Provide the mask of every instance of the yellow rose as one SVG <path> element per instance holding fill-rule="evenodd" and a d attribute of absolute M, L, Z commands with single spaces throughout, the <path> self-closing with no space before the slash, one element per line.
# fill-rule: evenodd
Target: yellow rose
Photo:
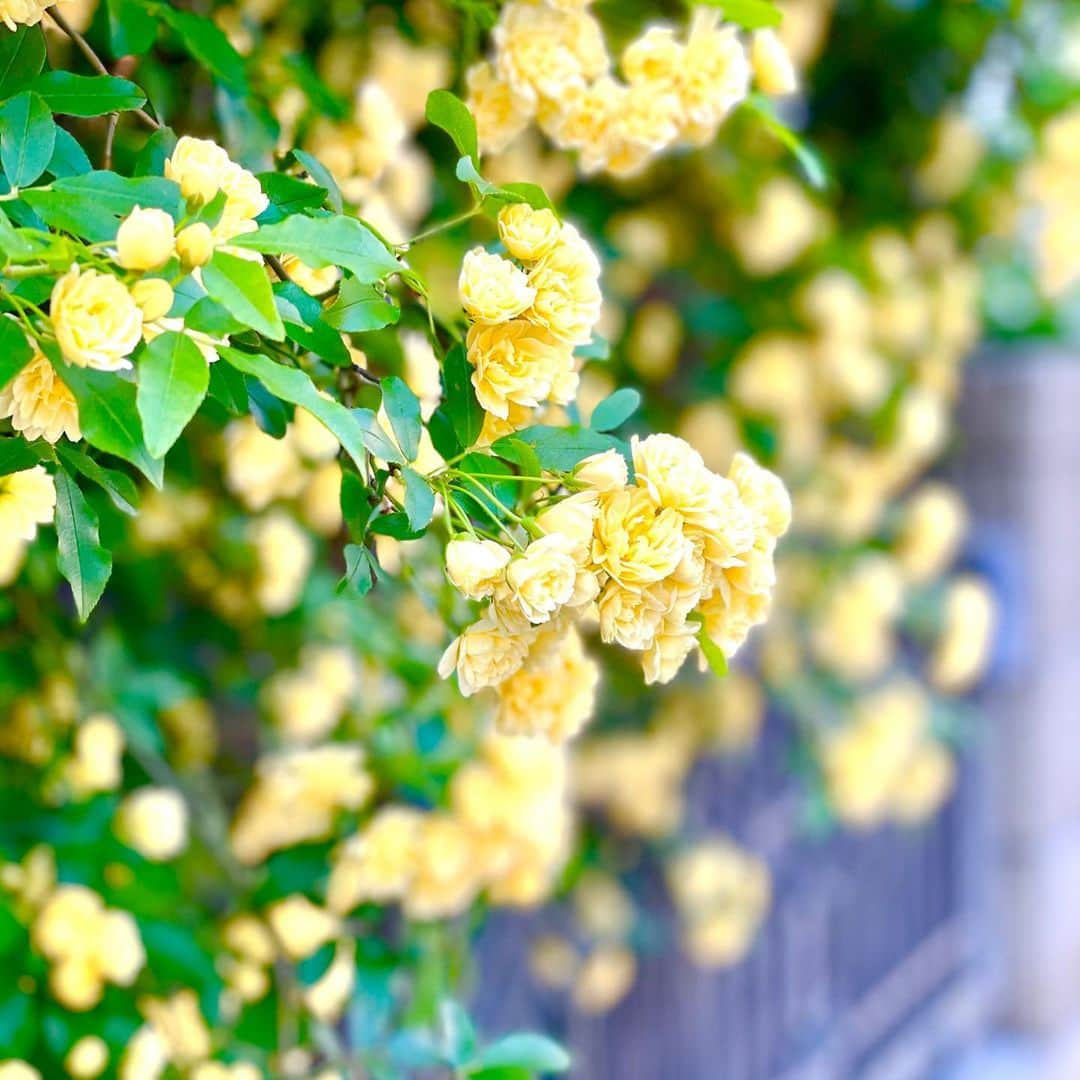
<path fill-rule="evenodd" d="M 483 61 L 471 66 L 466 73 L 467 98 L 466 102 L 476 121 L 479 144 L 483 153 L 501 153 L 527 126 L 533 110 L 533 104 L 512 89 L 509 83 L 499 78 L 490 64 Z"/>
<path fill-rule="evenodd" d="M 507 628 L 489 614 L 466 629 L 445 651 L 438 666 L 439 675 L 445 679 L 456 669 L 459 687 L 463 696 L 470 696 L 480 689 L 498 685 L 520 668 L 527 654 L 534 631 L 518 632 Z"/>
<path fill-rule="evenodd" d="M 578 569 L 574 559 L 568 554 L 565 543 L 559 535 L 551 534 L 531 542 L 523 554 L 513 559 L 506 568 L 506 581 L 509 591 L 505 601 L 515 612 L 519 612 L 530 622 L 536 624 L 545 622 L 573 598 Z"/>
<path fill-rule="evenodd" d="M 77 404 L 73 394 L 57 375 L 52 365 L 43 354 L 37 353 L 15 378 L 0 391 L 0 417 L 10 418 L 13 428 L 30 440 L 41 438 L 54 444 L 63 436 L 75 443 L 81 439 Z"/>
<path fill-rule="evenodd" d="M 608 492 L 618 490 L 626 486 L 628 481 L 628 471 L 625 457 L 617 450 L 613 448 L 584 459 L 574 471 L 574 481 L 592 492 Z"/>
<path fill-rule="evenodd" d="M 509 419 L 513 407 L 534 408 L 552 397 L 560 376 L 571 370 L 574 362 L 570 348 L 543 328 L 522 318 L 493 324 L 477 323 L 470 327 L 466 340 L 469 360 L 474 369 L 471 379 L 479 402 L 485 411 L 501 419 Z"/>
<path fill-rule="evenodd" d="M 184 198 L 198 204 L 209 203 L 220 189 L 222 178 L 231 161 L 226 150 L 210 140 L 200 139 L 185 135 L 179 139 L 164 167 L 164 176 L 178 183 Z"/>
<path fill-rule="evenodd" d="M 626 588 L 632 589 L 663 579 L 674 572 L 684 557 L 689 543 L 683 533 L 683 520 L 674 509 L 658 507 L 643 487 L 633 487 L 602 496 L 593 544 L 592 557 L 597 568 L 604 571 Z"/>
<path fill-rule="evenodd" d="M 213 255 L 214 245 L 214 236 L 209 226 L 202 222 L 197 222 L 182 229 L 176 237 L 176 250 L 185 268 L 189 269 L 201 266 L 208 262 Z"/>
<path fill-rule="evenodd" d="M 774 30 L 768 28 L 756 30 L 752 36 L 750 51 L 750 60 L 756 85 L 763 93 L 771 95 L 784 95 L 794 93 L 798 88 L 798 77 L 790 56 L 783 42 Z"/>
<path fill-rule="evenodd" d="M 266 915 L 270 928 L 288 957 L 294 960 L 304 959 L 338 936 L 342 928 L 337 916 L 317 906 L 301 894 L 294 894 L 276 902 L 267 910 Z"/>
<path fill-rule="evenodd" d="M 163 787 L 144 787 L 133 792 L 124 799 L 118 811 L 116 824 L 118 835 L 149 861 L 164 862 L 175 858 L 183 852 L 187 845 L 188 835 L 188 811 L 186 803 L 178 791 Z"/>
<path fill-rule="evenodd" d="M 118 263 L 126 269 L 137 271 L 153 270 L 162 266 L 173 255 L 175 223 L 169 214 L 162 210 L 153 208 L 143 209 L 136 206 L 120 225 L 116 238 Z"/>
<path fill-rule="evenodd" d="M 0 1080 L 41 1080 L 41 1074 L 37 1069 L 22 1061 L 11 1059 L 0 1063 Z M 2 17 L 10 30 L 16 29 L 10 17 L 6 15 Z M 12 0 L 5 0 L 10 7 Z"/>
<path fill-rule="evenodd" d="M 56 281 L 51 294 L 50 313 L 58 344 L 66 361 L 77 366 L 107 371 L 120 370 L 132 366 L 127 358 L 140 342 L 142 331 L 142 314 L 126 287 L 117 278 L 93 269 L 81 270 L 77 265 Z"/>
<path fill-rule="evenodd" d="M 492 595 L 502 578 L 512 555 L 505 547 L 491 540 L 456 539 L 449 542 L 446 549 L 446 563 L 447 575 L 456 588 L 470 599 L 478 600 Z"/>
<path fill-rule="evenodd" d="M 38 524 L 52 523 L 56 500 L 55 484 L 52 477 L 40 464 L 31 468 L 0 477 L 0 534 L 7 538 L 29 541 L 35 537 Z"/>
<path fill-rule="evenodd" d="M 600 315 L 602 296 L 599 285 L 600 264 L 593 250 L 573 226 L 564 224 L 554 249 L 531 270 L 528 281 L 535 294 L 527 317 L 547 328 L 553 335 L 571 345 L 588 344 Z"/>
<path fill-rule="evenodd" d="M 331 265 L 320 268 L 312 268 L 294 255 L 287 254 L 281 257 L 281 265 L 291 280 L 311 296 L 319 296 L 331 290 L 339 280 L 341 272 L 338 267 Z"/>
<path fill-rule="evenodd" d="M 547 208 L 537 210 L 524 203 L 515 203 L 503 207 L 498 216 L 498 227 L 500 238 L 512 256 L 524 262 L 535 262 L 551 252 L 559 239 L 561 226 L 555 214 Z"/>
<path fill-rule="evenodd" d="M 50 0 L 0 0 L 0 18 L 10 31 L 16 31 L 19 25 L 33 26 L 40 23 L 46 9 L 51 5 Z M 11 1077 L 4 1077 L 3 1080 L 23 1080 L 13 1073 Z M 38 1076 L 35 1069 L 33 1076 Z"/>
<path fill-rule="evenodd" d="M 64 1060 L 64 1065 L 69 1075 L 77 1080 L 93 1080 L 103 1072 L 108 1063 L 109 1053 L 107 1045 L 101 1038 L 95 1035 L 86 1035 L 79 1039 L 70 1049 Z M 3 1073 L 0 1069 L 0 1080 L 3 1080 Z"/>
<path fill-rule="evenodd" d="M 417 839 L 415 872 L 409 884 L 404 901 L 405 914 L 411 919 L 426 920 L 449 916 L 463 911 L 472 901 L 480 884 L 478 863 L 472 833 L 461 823 L 446 813 L 431 813 L 421 823 Z"/>
<path fill-rule="evenodd" d="M 160 278 L 143 278 L 133 284 L 130 291 L 133 299 L 142 312 L 144 325 L 166 317 L 174 302 L 174 291 L 168 282 Z"/>
<path fill-rule="evenodd" d="M 384 902 L 402 897 L 413 874 L 416 846 L 423 817 L 422 812 L 411 807 L 389 805 L 380 808 L 361 832 L 349 839 L 335 855 L 327 889 L 327 906 L 332 911 L 344 916 L 363 901 Z"/>
<path fill-rule="evenodd" d="M 495 324 L 509 321 L 528 309 L 536 295 L 524 271 L 509 260 L 478 247 L 468 252 L 464 258 L 459 280 L 459 293 L 463 307 L 471 318 L 487 323 Z"/>

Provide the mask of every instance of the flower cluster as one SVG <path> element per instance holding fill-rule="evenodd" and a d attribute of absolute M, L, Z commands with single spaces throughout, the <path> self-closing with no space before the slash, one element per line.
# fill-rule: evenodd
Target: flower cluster
<path fill-rule="evenodd" d="M 721 25 L 720 12 L 708 7 L 695 8 L 685 42 L 668 26 L 652 26 L 625 48 L 619 60 L 623 79 L 616 78 L 601 26 L 582 4 L 562 4 L 546 0 L 516 0 L 505 5 L 493 33 L 494 56 L 473 66 L 467 74 L 470 108 L 476 116 L 483 151 L 503 151 L 534 120 L 557 147 L 578 152 L 581 170 L 587 174 L 602 171 L 621 177 L 636 175 L 657 156 L 677 146 L 703 146 L 712 141 L 725 118 L 748 95 L 752 78 L 765 94 L 787 94 L 796 88 L 796 72 L 782 43 L 773 30 L 756 30 L 747 48 L 734 25 Z"/>
<path fill-rule="evenodd" d="M 553 212 L 519 203 L 504 207 L 497 218 L 500 238 L 510 258 L 477 247 L 465 255 L 459 279 L 460 301 L 471 321 L 466 344 L 477 399 L 487 414 L 481 443 L 527 425 L 535 409 L 545 404 L 566 405 L 575 400 L 579 372 L 573 349 L 590 341 L 601 312 L 602 297 L 599 285 L 600 263 L 590 246 L 572 225 L 561 224 Z"/>
<path fill-rule="evenodd" d="M 566 636 L 586 615 L 598 619 L 602 640 L 640 653 L 646 683 L 669 683 L 705 634 L 727 657 L 735 653 L 753 626 L 765 618 L 774 581 L 773 560 L 776 542 L 789 525 L 790 508 L 783 484 L 745 455 L 737 456 L 726 478 L 711 472 L 687 443 L 672 436 L 656 435 L 632 441 L 634 483 L 629 482 L 627 462 L 614 448 L 584 460 L 570 479 L 574 490 L 538 513 L 534 522 L 539 535 L 517 554 L 491 540 L 455 539 L 447 548 L 447 572 L 454 585 L 470 599 L 488 602 L 486 613 L 450 645 L 439 667 L 444 676 L 455 670 L 464 694 L 495 687 L 501 699 L 497 722 L 504 731 L 543 731 L 555 739 L 574 734 L 589 717 L 595 676 L 582 665 L 577 640 Z M 536 690 L 538 681 L 562 673 L 561 696 Z"/>

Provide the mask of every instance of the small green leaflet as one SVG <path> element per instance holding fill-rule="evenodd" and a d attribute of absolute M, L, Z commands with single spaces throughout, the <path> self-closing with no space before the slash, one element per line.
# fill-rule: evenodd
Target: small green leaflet
<path fill-rule="evenodd" d="M 137 0 L 106 0 L 108 27 L 111 50 L 115 56 L 140 55 L 148 51 L 156 39 L 159 21 Z"/>
<path fill-rule="evenodd" d="M 51 70 L 43 73 L 32 82 L 29 89 L 37 93 L 53 112 L 80 117 L 95 117 L 113 112 L 140 108 L 146 101 L 145 95 L 136 84 L 126 79 L 112 76 L 86 76 L 58 70 Z"/>
<path fill-rule="evenodd" d="M 337 184 L 329 170 L 314 156 L 302 150 L 294 149 L 292 153 L 293 158 L 302 166 L 312 180 L 326 191 L 328 201 L 333 209 L 340 215 L 343 211 L 343 197 Z"/>
<path fill-rule="evenodd" d="M 33 350 L 22 328 L 13 318 L 3 315 L 0 319 L 0 389 L 4 388 L 29 362 L 33 356 Z"/>
<path fill-rule="evenodd" d="M 39 458 L 32 448 L 20 437 L 16 436 L 0 437 L 0 477 L 32 468 L 39 463 Z"/>
<path fill-rule="evenodd" d="M 71 587 L 79 618 L 84 623 L 100 599 L 112 571 L 112 558 L 110 552 L 103 548 L 99 542 L 98 517 L 72 478 L 62 470 L 55 475 L 56 501 L 56 527 L 58 546 L 58 568 Z"/>
<path fill-rule="evenodd" d="M 565 1050 L 557 1043 L 543 1035 L 527 1032 L 509 1034 L 488 1045 L 468 1063 L 469 1073 L 479 1069 L 518 1068 L 534 1073 L 562 1072 L 570 1067 L 571 1059 Z"/>
<path fill-rule="evenodd" d="M 777 27 L 781 24 L 783 17 L 781 10 L 769 0 L 694 0 L 712 6 L 721 8 L 725 19 L 748 30 Z"/>
<path fill-rule="evenodd" d="M 401 470 L 405 485 L 404 506 L 410 528 L 415 532 L 423 531 L 431 521 L 435 506 L 435 493 L 423 477 L 407 466 Z"/>
<path fill-rule="evenodd" d="M 467 449 L 476 443 L 484 424 L 484 410 L 477 400 L 471 380 L 473 369 L 467 358 L 464 347 L 458 344 L 447 353 L 443 366 L 443 379 L 445 394 L 443 406 L 448 416 L 461 447 Z"/>
<path fill-rule="evenodd" d="M 614 430 L 623 424 L 641 405 L 641 394 L 635 389 L 624 387 L 615 391 L 599 403 L 592 412 L 589 425 L 594 431 L 606 432 Z"/>
<path fill-rule="evenodd" d="M 194 59 L 211 72 L 217 80 L 234 93 L 243 94 L 247 93 L 247 80 L 244 59 L 233 47 L 224 33 L 212 19 L 176 8 L 172 3 L 153 3 L 146 6 L 174 30 Z"/>
<path fill-rule="evenodd" d="M 255 262 L 219 249 L 202 270 L 202 281 L 208 295 L 223 306 L 231 315 L 247 326 L 275 341 L 285 338 L 285 329 L 276 307 L 270 281 L 261 262 Z"/>
<path fill-rule="evenodd" d="M 331 399 L 322 396 L 306 373 L 279 363 L 265 356 L 245 353 L 233 348 L 223 348 L 218 351 L 223 359 L 236 369 L 255 378 L 275 397 L 306 409 L 333 433 L 359 468 L 365 468 L 365 449 L 383 459 L 403 464 L 401 456 L 381 431 L 371 410 L 357 409 L 350 410 Z"/>
<path fill-rule="evenodd" d="M 8 98 L 26 86 L 43 68 L 46 57 L 46 48 L 41 26 L 30 27 L 22 25 L 13 33 L 0 34 L 0 100 Z"/>
<path fill-rule="evenodd" d="M 46 170 L 55 177 L 67 177 L 83 175 L 92 171 L 92 164 L 78 141 L 65 129 L 58 126 L 54 151 Z"/>
<path fill-rule="evenodd" d="M 202 403 L 209 384 L 209 370 L 207 361 L 199 349 L 188 336 L 168 331 L 149 342 L 138 363 L 138 387 L 136 401 L 149 453 L 156 458 L 163 457 L 175 442 Z"/>
<path fill-rule="evenodd" d="M 13 187 L 25 187 L 39 178 L 49 164 L 55 145 L 57 128 L 49 108 L 39 95 L 25 89 L 0 106 L 0 161 L 9 182 Z"/>
<path fill-rule="evenodd" d="M 355 588 L 358 594 L 362 596 L 370 592 L 376 581 L 376 571 L 374 561 L 369 550 L 361 544 L 348 544 L 344 550 L 344 555 L 346 566 L 346 575 L 339 584 L 337 591 L 342 592 L 349 586 Z"/>
<path fill-rule="evenodd" d="M 828 185 L 828 175 L 820 157 L 795 133 L 778 118 L 770 101 L 761 95 L 754 94 L 743 102 L 743 107 L 750 109 L 776 138 L 786 146 L 800 164 L 809 183 L 817 190 L 824 190 Z"/>
<path fill-rule="evenodd" d="M 350 277 L 343 280 L 338 296 L 333 304 L 325 310 L 323 317 L 326 323 L 343 333 L 363 333 L 396 324 L 400 316 L 400 309 L 376 290 L 372 285 Z"/>
<path fill-rule="evenodd" d="M 444 89 L 439 89 L 430 93 L 427 99 L 425 113 L 428 122 L 449 134 L 459 152 L 475 162 L 478 158 L 478 141 L 476 123 L 464 102 L 451 92 Z"/>
<path fill-rule="evenodd" d="M 491 449 L 495 454 L 503 454 L 503 444 L 516 439 L 532 447 L 542 467 L 557 472 L 571 472 L 583 459 L 614 447 L 626 456 L 626 445 L 613 436 L 587 428 L 573 427 L 566 428 L 538 425 L 517 432 L 493 443 Z"/>
<path fill-rule="evenodd" d="M 126 473 L 116 470 L 106 468 L 89 457 L 85 452 L 61 440 L 55 448 L 57 455 L 64 464 L 77 471 L 104 490 L 118 510 L 130 516 L 136 516 L 139 500 L 138 488 Z"/>
<path fill-rule="evenodd" d="M 414 461 L 418 455 L 422 426 L 420 401 L 403 380 L 397 376 L 390 376 L 383 379 L 381 383 L 383 399 L 383 406 L 398 445 L 408 461 Z"/>
<path fill-rule="evenodd" d="M 339 215 L 316 217 L 295 214 L 278 223 L 262 226 L 257 231 L 236 237 L 231 243 L 235 246 L 270 254 L 293 254 L 314 269 L 334 265 L 347 269 L 361 282 L 372 284 L 402 270 L 402 265 L 372 231 L 355 218 Z"/>

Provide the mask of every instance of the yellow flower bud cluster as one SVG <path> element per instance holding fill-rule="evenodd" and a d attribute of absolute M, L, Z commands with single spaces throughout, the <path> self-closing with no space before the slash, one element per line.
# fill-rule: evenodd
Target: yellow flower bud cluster
<path fill-rule="evenodd" d="M 100 1000 L 107 982 L 119 986 L 131 986 L 146 961 L 136 924 L 127 911 L 107 910 L 99 894 L 81 885 L 61 885 L 47 899 L 33 923 L 31 938 L 34 948 L 51 962 L 49 981 L 51 993 L 63 1006 L 74 1011 L 83 1011 L 93 1008 Z"/>
<path fill-rule="evenodd" d="M 499 234 L 510 258 L 476 248 L 465 255 L 459 279 L 459 296 L 471 323 L 467 338 L 467 356 L 473 368 L 472 383 L 487 417 L 480 442 L 487 442 L 529 423 L 534 409 L 548 402 L 563 406 L 573 401 L 578 385 L 578 367 L 573 348 L 591 341 L 603 299 L 599 287 L 600 263 L 589 245 L 572 225 L 561 224 L 550 209 L 535 210 L 524 204 L 512 204 L 499 211 Z"/>
<path fill-rule="evenodd" d="M 491 686 L 498 690 L 501 704 L 496 721 L 504 732 L 543 732 L 556 740 L 576 733 L 588 717 L 596 680 L 574 639 L 565 640 L 574 622 L 589 614 L 598 617 L 602 640 L 641 653 L 646 683 L 669 682 L 697 646 L 702 628 L 727 657 L 739 649 L 749 630 L 767 615 L 774 578 L 774 546 L 790 522 L 790 504 L 782 483 L 743 454 L 737 455 L 726 478 L 709 471 L 693 448 L 674 436 L 655 435 L 633 441 L 634 482 L 629 484 L 626 462 L 614 449 L 584 460 L 572 478 L 579 490 L 543 510 L 535 520 L 542 534 L 516 555 L 492 541 L 459 539 L 447 545 L 447 572 L 453 584 L 470 599 L 489 601 L 485 614 L 450 645 L 439 664 L 444 678 L 456 670 L 460 690 L 467 695 Z M 560 699 L 536 683 L 557 672 L 567 676 Z"/>
<path fill-rule="evenodd" d="M 762 861 L 724 838 L 694 844 L 669 859 L 665 868 L 668 887 L 680 919 L 683 948 L 696 963 L 709 968 L 729 967 L 740 962 L 752 945 L 769 908 L 771 892 L 768 868 Z"/>
<path fill-rule="evenodd" d="M 1039 218 L 1036 246 L 1041 289 L 1049 298 L 1059 298 L 1080 279 L 1080 195 L 1077 191 L 1076 179 L 1080 169 L 1080 105 L 1073 105 L 1052 118 L 1045 126 L 1040 137 L 1040 154 L 1027 171 L 1024 184 L 1029 202 L 1036 208 Z"/>
<path fill-rule="evenodd" d="M 844 824 L 860 828 L 872 828 L 890 820 L 913 825 L 926 820 L 938 811 L 954 785 L 955 767 L 951 753 L 930 732 L 930 702 L 924 689 L 912 680 L 898 678 L 856 699 L 849 722 L 823 737 L 820 753 L 824 783 L 831 807 Z"/>
<path fill-rule="evenodd" d="M 373 781 L 366 768 L 363 749 L 357 745 L 341 743 L 279 752 L 264 757 L 256 764 L 254 781 L 238 807 L 231 828 L 231 843 L 236 856 L 245 864 L 256 865 L 274 851 L 300 843 L 325 839 L 331 835 L 338 812 L 346 810 L 355 811 L 366 803 L 373 791 Z"/>
<path fill-rule="evenodd" d="M 655 157 L 679 146 L 711 143 L 725 117 L 749 94 L 752 76 L 763 93 L 786 94 L 798 85 L 794 68 L 781 39 L 769 29 L 755 32 L 748 51 L 735 26 L 721 25 L 719 10 L 706 7 L 695 8 L 685 42 L 669 26 L 652 26 L 625 47 L 620 60 L 622 80 L 612 73 L 613 65 L 599 21 L 580 5 L 514 0 L 503 7 L 493 34 L 493 57 L 475 64 L 467 73 L 468 103 L 476 119 L 482 152 L 502 152 L 534 121 L 559 148 L 577 151 L 582 172 L 630 176 L 641 171 Z"/>
<path fill-rule="evenodd" d="M 447 917 L 463 912 L 484 889 L 494 903 L 519 906 L 537 904 L 548 896 L 569 851 L 571 818 L 566 803 L 566 752 L 544 740 L 512 739 L 491 734 L 483 744 L 480 756 L 460 768 L 452 780 L 448 809 L 428 812 L 395 803 L 381 807 L 364 827 L 335 852 L 326 901 L 331 911 L 344 915 L 362 903 L 400 901 L 406 916 L 420 921 Z"/>

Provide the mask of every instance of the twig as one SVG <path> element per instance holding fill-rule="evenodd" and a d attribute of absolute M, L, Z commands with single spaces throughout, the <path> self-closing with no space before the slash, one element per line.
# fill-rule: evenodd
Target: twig
<path fill-rule="evenodd" d="M 270 254 L 264 254 L 263 258 L 265 262 L 273 271 L 280 281 L 295 284 L 295 283 L 277 256 Z"/>
<path fill-rule="evenodd" d="M 103 163 L 105 169 L 111 171 L 113 162 L 113 154 L 114 142 L 119 120 L 119 112 L 113 112 L 109 116 L 106 132 Z"/>

